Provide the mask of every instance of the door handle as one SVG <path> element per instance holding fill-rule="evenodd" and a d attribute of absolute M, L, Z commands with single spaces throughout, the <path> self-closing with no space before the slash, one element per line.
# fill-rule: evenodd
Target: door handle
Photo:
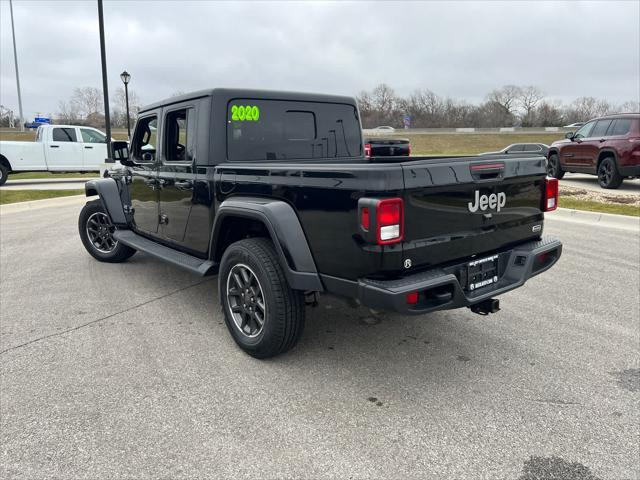
<path fill-rule="evenodd" d="M 91 146 L 86 146 L 83 148 L 88 149 L 93 149 L 93 147 Z"/>
<path fill-rule="evenodd" d="M 601 143 L 606 141 L 606 138 L 603 138 L 598 141 Z"/>
<path fill-rule="evenodd" d="M 59 148 L 59 146 L 57 145 L 50 145 L 50 148 Z"/>
<path fill-rule="evenodd" d="M 186 180 L 182 181 L 178 181 L 174 182 L 176 189 L 184 191 L 187 190 L 191 190 L 193 187 L 193 183 L 189 180 Z"/>

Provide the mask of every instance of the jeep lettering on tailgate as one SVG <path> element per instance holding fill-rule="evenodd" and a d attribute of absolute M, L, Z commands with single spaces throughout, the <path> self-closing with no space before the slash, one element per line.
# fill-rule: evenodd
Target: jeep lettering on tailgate
<path fill-rule="evenodd" d="M 473 203 L 471 202 L 468 203 L 468 208 L 471 213 L 473 213 L 479 210 L 484 211 L 488 209 L 496 209 L 497 212 L 500 212 L 501 208 L 505 206 L 506 202 L 506 195 L 503 191 L 497 194 L 494 193 L 489 195 L 480 195 L 480 193 L 477 189 L 475 192 L 475 198 Z"/>

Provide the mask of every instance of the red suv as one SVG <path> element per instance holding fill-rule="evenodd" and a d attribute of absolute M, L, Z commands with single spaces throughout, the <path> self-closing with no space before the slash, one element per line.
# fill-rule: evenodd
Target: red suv
<path fill-rule="evenodd" d="M 570 132 L 566 134 L 566 139 L 554 142 L 549 148 L 547 167 L 549 176 L 560 179 L 568 172 L 584 173 L 597 175 L 600 186 L 609 189 L 614 189 L 619 187 L 625 177 L 640 177 L 640 114 L 618 114 L 591 120 L 574 133 Z"/>

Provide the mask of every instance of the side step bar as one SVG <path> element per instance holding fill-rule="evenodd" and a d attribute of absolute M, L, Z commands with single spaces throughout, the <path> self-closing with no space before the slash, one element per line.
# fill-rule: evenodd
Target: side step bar
<path fill-rule="evenodd" d="M 113 235 L 115 239 L 124 244 L 137 250 L 141 251 L 196 274 L 202 276 L 217 274 L 218 270 L 218 263 L 210 260 L 204 260 L 196 257 L 165 246 L 144 237 L 130 230 L 116 230 Z"/>

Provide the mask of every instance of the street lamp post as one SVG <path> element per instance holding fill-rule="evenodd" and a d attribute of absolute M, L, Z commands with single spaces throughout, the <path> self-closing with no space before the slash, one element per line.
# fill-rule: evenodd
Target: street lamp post
<path fill-rule="evenodd" d="M 124 84 L 125 91 L 126 113 L 127 123 L 128 137 L 129 141 L 131 139 L 130 124 L 129 102 L 128 95 L 128 84 L 130 80 L 131 76 L 125 69 L 120 75 L 121 79 Z"/>

